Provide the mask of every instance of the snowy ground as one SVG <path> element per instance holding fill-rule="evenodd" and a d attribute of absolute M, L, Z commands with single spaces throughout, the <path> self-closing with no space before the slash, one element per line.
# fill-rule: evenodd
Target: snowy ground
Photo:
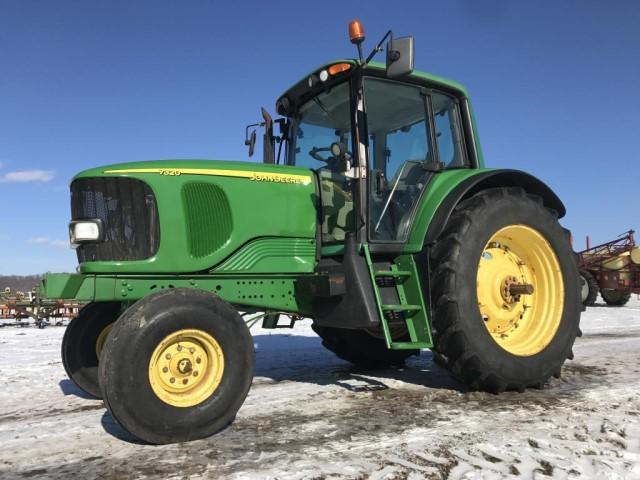
<path fill-rule="evenodd" d="M 243 478 L 273 478 L 470 479 L 527 478 L 640 479 L 640 302 L 635 298 L 624 308 L 591 307 L 582 316 L 583 337 L 575 344 L 575 360 L 567 363 L 561 380 L 554 380 L 542 390 L 496 395 L 468 392 L 433 363 L 428 351 L 409 363 L 405 369 L 360 372 L 325 351 L 306 323 L 291 331 L 253 330 L 257 353 L 256 377 L 248 398 L 231 427 L 212 438 L 180 445 L 154 446 L 139 444 L 114 423 L 99 400 L 86 398 L 66 377 L 58 354 L 64 328 L 0 327 L 0 478 Z"/>

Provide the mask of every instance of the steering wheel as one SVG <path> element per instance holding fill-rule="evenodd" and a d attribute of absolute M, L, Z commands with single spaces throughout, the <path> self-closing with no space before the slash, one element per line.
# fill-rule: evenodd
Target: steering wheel
<path fill-rule="evenodd" d="M 326 158 L 320 155 L 320 152 L 331 152 L 331 147 L 314 147 L 309 151 L 309 155 L 313 158 L 319 161 L 326 162 L 324 163 L 329 163 L 332 157 L 330 155 Z"/>

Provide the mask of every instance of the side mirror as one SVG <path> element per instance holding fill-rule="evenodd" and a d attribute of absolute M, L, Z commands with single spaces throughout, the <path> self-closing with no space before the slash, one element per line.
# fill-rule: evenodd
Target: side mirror
<path fill-rule="evenodd" d="M 251 131 L 251 133 L 246 135 L 245 144 L 245 145 L 249 147 L 249 154 L 248 152 L 249 157 L 252 157 L 254 152 L 255 145 L 256 139 L 256 131 L 255 129 Z"/>
<path fill-rule="evenodd" d="M 386 67 L 386 73 L 389 78 L 396 78 L 412 73 L 414 66 L 414 42 L 412 36 L 391 39 L 387 44 Z"/>

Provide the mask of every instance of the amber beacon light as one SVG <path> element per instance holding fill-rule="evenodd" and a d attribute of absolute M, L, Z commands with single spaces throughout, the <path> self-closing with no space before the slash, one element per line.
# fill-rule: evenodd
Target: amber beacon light
<path fill-rule="evenodd" d="M 358 44 L 362 43 L 365 39 L 365 35 L 363 26 L 359 20 L 352 20 L 349 24 L 349 35 L 351 43 Z"/>

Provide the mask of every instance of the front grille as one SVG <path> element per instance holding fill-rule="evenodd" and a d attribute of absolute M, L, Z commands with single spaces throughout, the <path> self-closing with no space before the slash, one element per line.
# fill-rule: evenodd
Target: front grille
<path fill-rule="evenodd" d="M 122 261 L 141 260 L 151 257 L 157 252 L 160 236 L 158 215 L 155 197 L 150 188 L 143 181 L 127 178 L 83 178 L 73 181 L 71 185 L 71 208 L 73 220 L 101 218 L 105 229 L 104 242 L 83 244 L 77 248 L 78 262 L 101 261 Z"/>

